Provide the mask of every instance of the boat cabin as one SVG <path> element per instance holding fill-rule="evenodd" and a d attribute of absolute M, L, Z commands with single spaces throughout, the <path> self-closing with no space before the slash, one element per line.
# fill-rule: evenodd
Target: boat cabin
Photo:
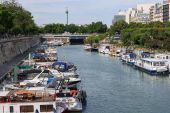
<path fill-rule="evenodd" d="M 1 91 L 0 94 L 0 112 L 3 113 L 43 113 L 41 112 L 50 113 L 54 113 L 54 109 L 56 109 L 55 99 L 55 95 L 48 94 L 47 92 L 39 91 L 34 91 L 20 90 L 17 90 L 13 91 Z"/>
<path fill-rule="evenodd" d="M 57 61 L 57 56 L 54 54 L 50 54 L 50 55 L 46 53 L 35 53 L 31 54 L 31 55 L 33 59 L 34 60 L 36 61 L 34 62 L 50 62 Z"/>
<path fill-rule="evenodd" d="M 156 53 L 155 58 L 160 59 L 166 60 L 170 60 L 170 54 L 157 54 Z"/>
<path fill-rule="evenodd" d="M 159 59 L 147 58 L 143 58 L 141 59 L 142 63 L 142 64 L 146 64 L 152 66 L 153 67 L 157 67 L 166 66 L 166 61 L 164 60 Z"/>
<path fill-rule="evenodd" d="M 60 61 L 56 61 L 58 62 L 53 63 L 52 67 L 57 70 L 61 72 L 75 71 L 76 71 L 76 67 L 73 63 Z"/>

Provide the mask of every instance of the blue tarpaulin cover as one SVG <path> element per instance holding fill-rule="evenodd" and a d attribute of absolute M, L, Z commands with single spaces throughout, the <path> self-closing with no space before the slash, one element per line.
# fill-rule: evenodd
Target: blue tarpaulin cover
<path fill-rule="evenodd" d="M 61 61 L 58 61 L 52 64 L 54 65 L 52 65 L 54 68 L 57 64 L 59 66 L 63 65 L 64 67 L 64 69 L 59 71 L 63 72 L 68 71 L 69 65 L 73 65 L 73 63 L 69 63 Z"/>
<path fill-rule="evenodd" d="M 129 54 L 130 58 L 136 58 L 136 54 L 135 53 L 131 53 Z"/>
<path fill-rule="evenodd" d="M 31 56 L 36 57 L 44 57 L 42 56 L 46 57 L 49 56 L 47 54 L 37 53 L 32 53 Z"/>

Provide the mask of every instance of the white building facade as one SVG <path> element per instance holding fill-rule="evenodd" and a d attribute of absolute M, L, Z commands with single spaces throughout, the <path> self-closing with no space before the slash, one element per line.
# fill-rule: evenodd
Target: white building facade
<path fill-rule="evenodd" d="M 153 22 L 158 21 L 163 22 L 163 4 L 159 3 L 154 4 L 152 7 L 151 5 L 150 12 L 150 21 Z"/>

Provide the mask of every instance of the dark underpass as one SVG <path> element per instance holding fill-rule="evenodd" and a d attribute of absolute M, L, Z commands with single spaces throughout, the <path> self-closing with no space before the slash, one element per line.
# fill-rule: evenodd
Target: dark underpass
<path fill-rule="evenodd" d="M 84 44 L 84 39 L 70 39 L 70 44 L 73 45 L 79 45 Z"/>

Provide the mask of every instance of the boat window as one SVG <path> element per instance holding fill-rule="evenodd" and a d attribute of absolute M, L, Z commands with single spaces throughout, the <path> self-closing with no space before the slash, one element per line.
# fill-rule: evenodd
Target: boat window
<path fill-rule="evenodd" d="M 59 71 L 63 71 L 65 68 L 65 66 L 63 65 L 56 65 L 54 68 Z"/>
<path fill-rule="evenodd" d="M 57 97 L 71 97 L 70 93 L 59 93 L 58 92 Z"/>
<path fill-rule="evenodd" d="M 154 66 L 159 66 L 159 62 L 154 62 Z"/>
<path fill-rule="evenodd" d="M 160 62 L 160 66 L 165 66 L 165 62 Z"/>
<path fill-rule="evenodd" d="M 20 111 L 21 113 L 26 112 L 34 112 L 34 106 L 33 105 L 30 105 L 26 106 L 20 106 Z"/>
<path fill-rule="evenodd" d="M 39 77 L 39 78 L 52 77 L 52 75 L 50 75 L 47 73 L 42 73 Z"/>
<path fill-rule="evenodd" d="M 19 80 L 30 80 L 34 79 L 37 75 L 37 73 L 33 73 L 29 74 L 19 74 L 18 77 Z"/>
<path fill-rule="evenodd" d="M 6 102 L 10 102 L 10 98 L 8 97 L 0 97 L 0 103 Z"/>
<path fill-rule="evenodd" d="M 10 108 L 10 113 L 13 113 L 14 111 L 14 110 L 13 106 L 10 106 L 9 110 Z"/>
<path fill-rule="evenodd" d="M 53 110 L 53 105 L 40 105 L 40 112 L 52 112 Z"/>
<path fill-rule="evenodd" d="M 68 69 L 70 69 L 74 67 L 74 65 L 68 65 Z"/>
<path fill-rule="evenodd" d="M 169 59 L 167 55 L 166 58 L 167 59 Z"/>

